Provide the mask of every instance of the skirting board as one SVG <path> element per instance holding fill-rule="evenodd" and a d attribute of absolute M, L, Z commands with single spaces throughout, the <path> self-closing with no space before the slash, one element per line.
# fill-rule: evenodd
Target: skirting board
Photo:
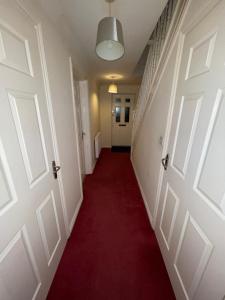
<path fill-rule="evenodd" d="M 71 234 L 76 220 L 80 209 L 81 205 L 83 201 L 83 194 L 81 198 L 79 201 L 77 206 L 73 217 L 69 227 L 70 232 L 68 238 L 69 238 Z"/>
<path fill-rule="evenodd" d="M 140 182 L 137 171 L 135 167 L 135 165 L 131 156 L 131 161 L 134 171 L 136 177 L 141 193 L 142 197 L 144 201 L 145 206 L 147 213 L 152 229 L 154 230 L 153 221 L 153 217 L 151 215 L 147 200 L 147 199 L 145 195 L 144 191 Z"/>

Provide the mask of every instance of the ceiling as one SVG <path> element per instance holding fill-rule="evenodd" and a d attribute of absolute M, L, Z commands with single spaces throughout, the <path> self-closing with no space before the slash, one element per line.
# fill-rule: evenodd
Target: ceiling
<path fill-rule="evenodd" d="M 98 22 L 104 17 L 108 15 L 108 4 L 103 0 L 37 0 L 50 18 L 55 22 L 60 23 L 64 20 L 72 33 L 73 44 L 78 47 L 83 56 L 88 67 L 88 72 L 98 80 L 103 81 L 107 80 L 106 76 L 110 74 L 118 74 L 123 77 L 119 81 L 134 82 L 140 80 L 140 72 L 134 72 L 137 68 L 137 64 L 161 13 L 168 0 L 116 0 L 111 4 L 112 15 L 116 16 L 121 21 L 123 28 L 125 48 L 125 54 L 123 58 L 114 62 L 107 62 L 98 58 L 95 53 L 95 47 Z"/>

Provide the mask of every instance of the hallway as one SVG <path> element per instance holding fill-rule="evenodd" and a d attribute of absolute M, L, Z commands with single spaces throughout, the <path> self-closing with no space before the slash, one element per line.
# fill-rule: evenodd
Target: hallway
<path fill-rule="evenodd" d="M 111 300 L 132 300 L 151 299 L 156 300 L 169 299 L 175 299 L 153 230 L 151 228 L 132 167 L 129 153 L 113 153 L 108 149 L 103 149 L 93 175 L 87 176 L 84 185 L 84 200 L 77 218 L 76 223 L 63 255 L 48 296 L 48 300 L 54 299 Z"/>

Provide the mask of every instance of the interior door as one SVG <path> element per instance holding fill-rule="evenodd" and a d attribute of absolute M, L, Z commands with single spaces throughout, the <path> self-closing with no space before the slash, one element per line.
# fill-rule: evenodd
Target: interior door
<path fill-rule="evenodd" d="M 132 131 L 133 117 L 134 95 L 133 95 L 114 94 L 112 98 L 112 146 L 130 146 L 131 144 L 131 137 Z"/>
<path fill-rule="evenodd" d="M 225 1 L 214 1 L 197 19 L 192 15 L 194 22 L 188 25 L 186 30 L 182 31 L 180 36 L 183 46 L 180 70 L 179 75 L 168 148 L 169 160 L 163 160 L 165 169 L 168 161 L 168 167 L 164 174 L 160 198 L 160 203 L 156 231 L 160 245 L 176 294 L 177 299 L 220 300 L 224 299 L 225 291 L 225 200 L 225 140 L 224 136 L 225 128 L 225 28 Z M 202 5 L 200 1 L 195 3 L 197 12 L 202 12 Z"/>
<path fill-rule="evenodd" d="M 44 299 L 60 258 L 65 241 L 65 232 L 60 201 L 58 182 L 53 176 L 51 163 L 54 159 L 53 147 L 44 86 L 36 28 L 33 23 L 22 9 L 18 7 L 15 1 L 5 0 L 0 2 L 0 299 L 9 300 L 17 300 Z"/>
<path fill-rule="evenodd" d="M 74 80 L 74 86 L 75 100 L 77 119 L 78 127 L 78 131 L 80 155 L 80 162 L 81 167 L 82 179 L 84 179 L 85 175 L 85 166 L 84 147 L 84 139 L 85 133 L 83 129 L 82 122 L 82 116 L 80 98 L 80 91 L 79 82 Z"/>

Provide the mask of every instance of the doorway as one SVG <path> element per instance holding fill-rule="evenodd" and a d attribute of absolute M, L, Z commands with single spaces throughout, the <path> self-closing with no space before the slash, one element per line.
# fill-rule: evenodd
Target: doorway
<path fill-rule="evenodd" d="M 85 164 L 84 145 L 84 139 L 85 133 L 83 127 L 82 117 L 82 113 L 80 97 L 80 90 L 79 81 L 75 79 L 73 80 L 74 88 L 74 98 L 76 110 L 77 124 L 78 135 L 79 145 L 79 155 L 81 171 L 82 180 L 84 180 L 85 176 Z"/>
<path fill-rule="evenodd" d="M 131 139 L 133 119 L 134 99 L 134 95 L 132 94 L 115 94 L 112 98 L 112 150 L 129 150 L 131 145 Z"/>

